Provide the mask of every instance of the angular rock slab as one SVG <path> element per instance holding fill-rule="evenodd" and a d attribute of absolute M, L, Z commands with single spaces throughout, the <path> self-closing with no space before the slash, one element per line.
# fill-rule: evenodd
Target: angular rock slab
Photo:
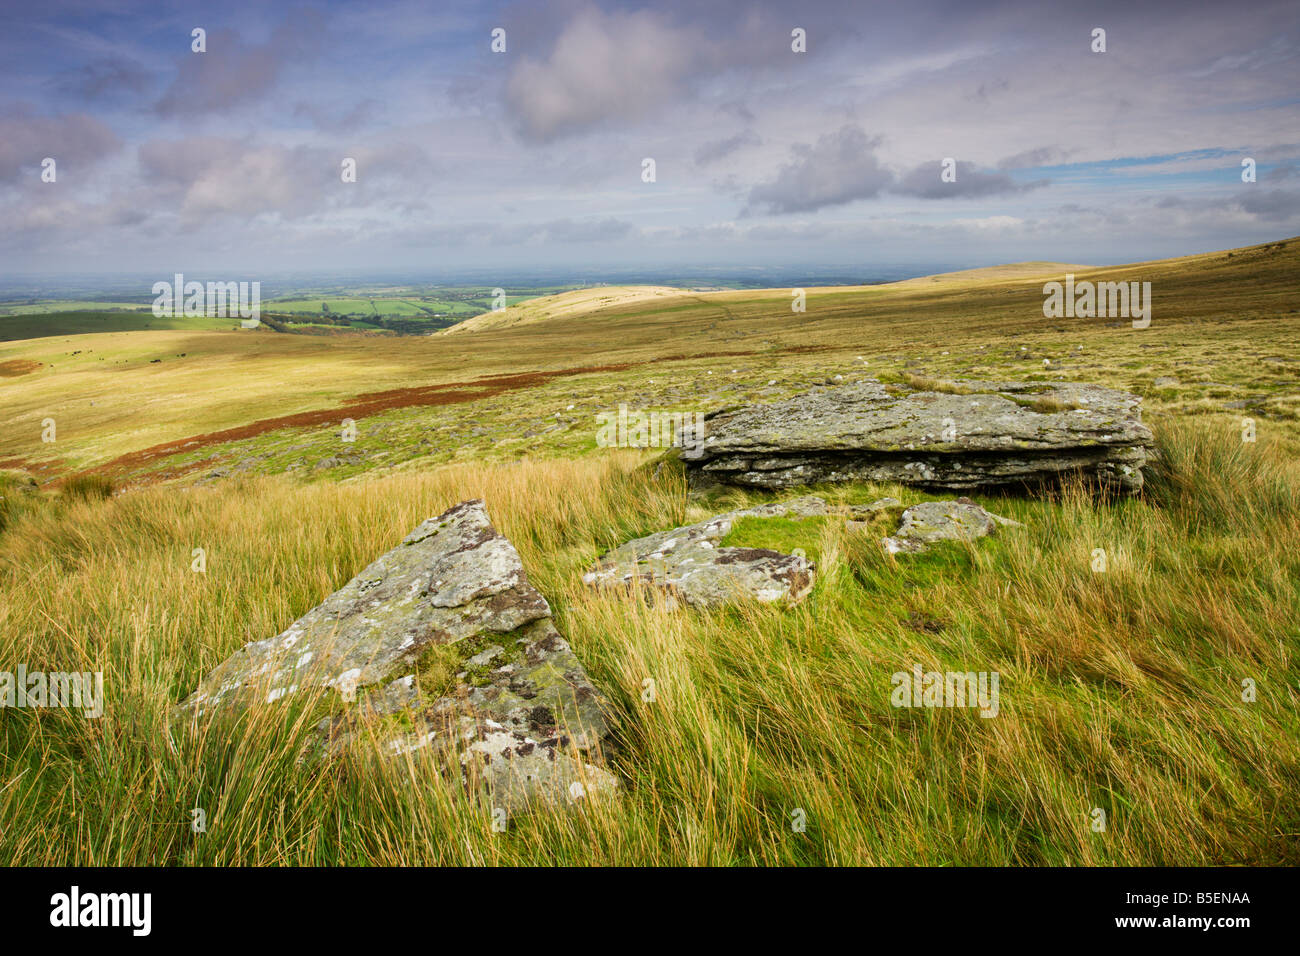
<path fill-rule="evenodd" d="M 719 546 L 740 517 L 810 517 L 828 514 L 827 502 L 815 497 L 805 497 L 726 512 L 698 523 L 635 539 L 605 554 L 583 578 L 585 584 L 599 588 L 628 588 L 636 581 L 663 591 L 672 605 L 715 606 L 750 597 L 763 602 L 782 601 L 797 604 L 812 590 L 816 567 L 803 556 L 785 554 L 775 550 Z"/>
<path fill-rule="evenodd" d="M 890 554 L 923 552 L 936 543 L 947 541 L 969 541 L 992 534 L 1001 526 L 1019 527 L 1020 523 L 991 513 L 966 498 L 953 501 L 926 501 L 903 510 L 899 527 L 893 536 L 882 539 L 882 545 Z"/>
<path fill-rule="evenodd" d="M 875 380 L 810 391 L 781 402 L 706 415 L 707 438 L 679 454 L 694 485 L 716 482 L 774 490 L 824 481 L 891 482 L 956 490 L 1047 481 L 1081 470 L 1122 493 L 1138 492 L 1153 435 L 1141 421 L 1141 399 L 1135 395 L 1098 386 L 1069 383 L 994 383 L 959 380 L 947 385 L 955 393 L 918 390 L 896 396 Z"/>
<path fill-rule="evenodd" d="M 336 715 L 321 722 L 327 746 L 337 747 L 357 733 L 363 721 L 403 714 L 408 729 L 393 733 L 387 747 L 394 755 L 428 747 L 461 746 L 463 764 L 473 763 L 481 778 L 515 810 L 554 784 L 563 784 L 570 799 L 617 786 L 611 774 L 572 756 L 594 750 L 608 734 L 599 698 L 580 663 L 553 625 L 547 600 L 528 582 L 516 548 L 492 526 L 482 501 L 473 499 L 425 521 L 395 547 L 274 638 L 252 642 L 214 669 L 180 708 L 196 717 L 214 707 L 269 704 L 312 688 L 338 694 Z M 434 646 L 468 642 L 489 645 L 466 660 L 456 695 L 429 700 L 420 692 L 413 670 L 417 660 Z M 570 781 L 582 784 L 582 793 L 567 791 Z"/>

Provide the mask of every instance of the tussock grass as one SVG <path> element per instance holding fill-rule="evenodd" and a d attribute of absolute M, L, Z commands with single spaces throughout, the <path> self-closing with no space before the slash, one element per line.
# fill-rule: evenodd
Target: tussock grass
<path fill-rule="evenodd" d="M 66 497 L 76 499 L 105 499 L 112 496 L 114 489 L 113 481 L 107 476 L 96 474 L 81 474 L 70 476 L 63 481 L 60 490 Z"/>
<path fill-rule="evenodd" d="M 679 473 L 638 467 L 635 453 L 490 467 L 461 465 L 340 485 L 262 478 L 185 491 L 162 487 L 24 511 L 0 540 L 0 668 L 103 670 L 107 701 L 102 719 L 51 709 L 0 712 L 0 864 L 158 864 L 1176 864 L 1300 862 L 1300 728 L 1295 651 L 1300 627 L 1300 539 L 1294 470 L 1278 447 L 1189 426 L 1161 429 L 1161 460 L 1143 500 L 1106 501 L 1075 485 L 1047 499 L 980 498 L 991 510 L 1026 523 L 986 541 L 896 559 L 835 519 L 773 530 L 781 545 L 802 541 L 819 564 L 815 592 L 795 609 L 750 604 L 700 613 L 583 587 L 580 574 L 600 552 L 629 538 L 760 498 L 737 493 L 688 507 Z M 307 697 L 237 715 L 169 725 L 166 711 L 241 643 L 281 631 L 426 517 L 468 497 L 483 497 L 609 704 L 622 749 L 609 759 L 624 781 L 622 797 L 570 813 L 531 812 L 496 834 L 489 808 L 464 798 L 454 764 L 423 752 L 379 760 L 372 739 L 323 764 L 298 761 L 321 702 Z M 892 708 L 890 675 L 922 669 L 999 672 L 1000 714 L 987 720 L 972 710 Z M 836 502 L 918 496 L 893 487 L 836 486 Z M 192 808 L 206 810 L 206 833 L 191 832 Z M 206 549 L 206 574 L 189 570 L 196 547 Z M 1104 834 L 1089 828 L 1096 807 L 1108 815 Z M 1242 702 L 1244 678 L 1255 680 L 1258 700 Z M 1104 574 L 1090 568 L 1097 548 L 1109 557 Z M 763 529 L 745 525 L 746 541 L 761 547 Z"/>
<path fill-rule="evenodd" d="M 972 394 L 974 390 L 968 387 L 949 381 L 907 372 L 902 375 L 902 379 L 908 386 L 919 391 L 925 391 L 959 395 Z"/>

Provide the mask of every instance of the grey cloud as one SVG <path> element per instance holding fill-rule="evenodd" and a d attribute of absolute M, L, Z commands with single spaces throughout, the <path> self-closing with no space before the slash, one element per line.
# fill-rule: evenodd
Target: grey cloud
<path fill-rule="evenodd" d="M 324 19 L 318 12 L 311 10 L 295 10 L 275 29 L 269 40 L 262 44 L 248 44 L 235 31 L 224 29 L 207 32 L 205 53 L 188 52 L 182 56 L 176 77 L 154 107 L 160 115 L 167 116 L 224 111 L 255 99 L 270 90 L 287 64 L 299 58 L 309 58 L 319 51 L 324 37 Z"/>
<path fill-rule="evenodd" d="M 764 210 L 774 214 L 807 212 L 877 196 L 894 182 L 894 174 L 880 165 L 874 151 L 880 142 L 879 138 L 869 138 L 860 127 L 846 125 L 837 132 L 821 136 L 814 146 L 800 145 L 793 147 L 797 159 L 781 168 L 772 181 L 753 186 L 742 215 Z"/>
<path fill-rule="evenodd" d="M 365 98 L 346 109 L 339 107 L 324 108 L 307 102 L 299 102 L 294 109 L 294 115 L 309 120 L 315 128 L 323 132 L 336 133 L 352 132 L 374 123 L 382 113 L 383 106 L 377 99 Z"/>
<path fill-rule="evenodd" d="M 723 112 L 733 116 L 745 122 L 752 122 L 756 119 L 755 115 L 743 101 L 736 100 L 722 104 L 720 108 Z"/>
<path fill-rule="evenodd" d="M 459 224 L 452 226 L 431 226 L 399 231 L 394 235 L 404 241 L 443 246 L 463 247 L 467 245 L 508 246 L 547 243 L 605 243 L 637 236 L 640 231 L 630 222 L 613 218 L 578 220 L 565 218 L 539 222 L 483 222 Z"/>
<path fill-rule="evenodd" d="M 991 99 L 991 95 L 1007 91 L 1010 87 L 1009 81 L 1003 77 L 998 79 L 981 82 L 973 94 L 968 94 L 967 99 L 986 103 Z"/>
<path fill-rule="evenodd" d="M 549 57 L 543 60 L 524 54 L 512 71 L 506 85 L 506 103 L 518 122 L 521 133 L 529 139 L 545 141 L 613 119 L 632 119 L 669 99 L 676 91 L 694 59 L 700 55 L 703 40 L 699 33 L 674 27 L 656 13 L 649 11 L 604 13 L 592 6 L 582 9 L 562 30 Z"/>
<path fill-rule="evenodd" d="M 706 165 L 726 157 L 747 146 L 760 145 L 761 139 L 751 130 L 746 130 L 738 134 L 722 139 L 704 143 L 695 152 L 694 160 L 697 165 Z"/>
<path fill-rule="evenodd" d="M 347 204 L 359 193 L 340 181 L 341 157 L 325 149 L 306 147 L 251 146 L 243 141 L 204 137 L 197 137 L 176 142 L 155 141 L 141 145 L 138 156 L 145 177 L 158 188 L 158 201 L 174 204 L 183 221 L 195 222 L 228 215 L 249 218 L 266 214 L 288 219 L 303 217 L 330 206 Z"/>
<path fill-rule="evenodd" d="M 1076 150 L 1066 150 L 1056 146 L 1047 146 L 1021 152 L 1004 158 L 998 162 L 998 168 L 1003 170 L 1059 164 L 1065 162 Z"/>
<path fill-rule="evenodd" d="M 588 220 L 576 221 L 568 219 L 556 220 L 545 224 L 540 231 L 543 239 L 556 242 L 602 242 L 626 238 L 635 231 L 635 227 L 628 221 L 607 218 L 600 220 Z"/>
<path fill-rule="evenodd" d="M 123 93 L 142 94 L 153 84 L 153 76 L 139 62 L 118 56 L 102 58 L 77 69 L 66 71 L 52 79 L 54 86 L 61 94 L 88 100 L 104 100 Z"/>
<path fill-rule="evenodd" d="M 26 107 L 17 107 L 0 114 L 0 181 L 17 180 L 27 169 L 35 175 L 45 157 L 55 158 L 58 170 L 73 169 L 92 164 L 120 147 L 118 136 L 105 124 L 85 114 L 71 114 L 56 116 L 35 116 Z"/>
<path fill-rule="evenodd" d="M 731 223 L 717 223 L 704 225 L 681 227 L 674 229 L 671 234 L 672 239 L 684 241 L 701 241 L 716 242 L 734 240 L 739 234 L 735 225 Z"/>
<path fill-rule="evenodd" d="M 973 163 L 962 161 L 955 162 L 955 182 L 944 182 L 941 178 L 941 162 L 935 161 L 919 165 L 901 177 L 895 189 L 897 193 L 926 199 L 967 198 L 1021 193 L 1047 184 L 1046 179 L 1027 183 L 1020 183 L 1003 173 L 991 173 L 980 171 Z"/>
<path fill-rule="evenodd" d="M 1300 192 L 1276 189 L 1263 192 L 1258 192 L 1252 189 L 1245 197 L 1236 201 L 1235 205 L 1243 211 L 1259 219 L 1269 221 L 1288 221 L 1300 215 Z"/>
<path fill-rule="evenodd" d="M 1262 190 L 1252 185 L 1241 187 L 1245 194 L 1239 198 L 1219 196 L 1200 198 L 1170 195 L 1146 203 L 1154 208 L 1182 213 L 1188 216 L 1217 218 L 1226 213 L 1244 213 L 1261 221 L 1286 221 L 1300 216 L 1300 192 L 1278 189 Z"/>

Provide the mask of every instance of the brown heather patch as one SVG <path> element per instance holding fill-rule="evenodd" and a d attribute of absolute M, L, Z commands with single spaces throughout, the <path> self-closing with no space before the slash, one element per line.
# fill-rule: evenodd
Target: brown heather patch
<path fill-rule="evenodd" d="M 42 367 L 42 363 L 33 360 L 13 359 L 0 362 L 0 378 L 11 378 L 31 373 Z"/>

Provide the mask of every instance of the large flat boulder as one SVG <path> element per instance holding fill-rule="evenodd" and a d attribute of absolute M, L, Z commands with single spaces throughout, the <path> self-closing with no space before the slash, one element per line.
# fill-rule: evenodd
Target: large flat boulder
<path fill-rule="evenodd" d="M 425 521 L 396 546 L 276 637 L 249 643 L 207 675 L 179 709 L 193 719 L 217 708 L 272 706 L 309 689 L 324 693 L 334 712 L 321 723 L 323 746 L 336 749 L 367 726 L 384 736 L 385 750 L 394 756 L 429 747 L 455 747 L 471 777 L 487 785 L 498 805 L 513 811 L 537 798 L 581 799 L 593 791 L 614 789 L 615 778 L 583 757 L 598 750 L 608 733 L 599 697 L 578 660 L 552 623 L 549 604 L 528 581 L 515 547 L 492 526 L 482 501 L 473 499 Z M 424 688 L 419 678 L 421 660 L 439 654 L 459 663 L 454 688 Z"/>
<path fill-rule="evenodd" d="M 780 402 L 712 413 L 705 418 L 706 437 L 680 452 L 692 484 L 720 483 L 777 490 L 817 482 L 863 481 L 888 482 L 955 490 L 1012 485 L 1033 485 L 1081 472 L 1122 493 L 1136 493 L 1142 486 L 1142 472 L 1153 438 L 1141 419 L 1141 398 L 1128 393 L 1087 384 L 953 381 L 934 391 L 869 381 L 813 390 Z"/>
<path fill-rule="evenodd" d="M 593 569 L 584 576 L 584 583 L 597 588 L 629 588 L 635 583 L 664 592 L 670 605 L 713 606 L 748 599 L 764 602 L 783 601 L 789 604 L 799 603 L 812 589 L 816 567 L 803 556 L 767 549 L 720 546 L 738 520 L 748 516 L 764 518 L 783 517 L 803 518 L 828 514 L 827 502 L 813 496 L 730 511 L 700 522 L 632 540 L 602 556 Z"/>

